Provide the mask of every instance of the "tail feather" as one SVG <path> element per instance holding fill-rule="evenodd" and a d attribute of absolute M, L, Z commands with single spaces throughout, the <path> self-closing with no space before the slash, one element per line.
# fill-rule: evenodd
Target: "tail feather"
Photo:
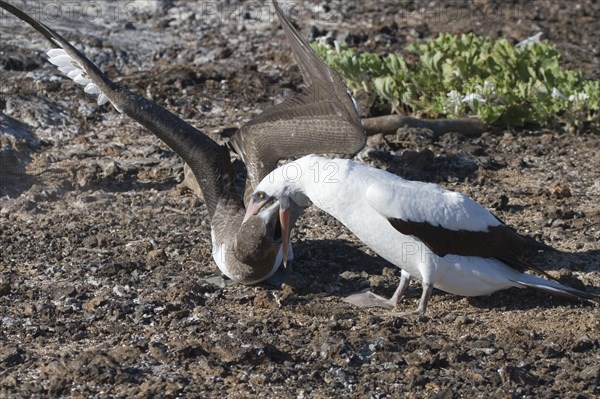
<path fill-rule="evenodd" d="M 528 274 L 522 274 L 521 278 L 513 280 L 514 282 L 523 286 L 546 292 L 553 295 L 565 297 L 571 299 L 582 299 L 600 302 L 600 295 L 587 292 L 566 286 L 558 282 L 544 279 Z"/>

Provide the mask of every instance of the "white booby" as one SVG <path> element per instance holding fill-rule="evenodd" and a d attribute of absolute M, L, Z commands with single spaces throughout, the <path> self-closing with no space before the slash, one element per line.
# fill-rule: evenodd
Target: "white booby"
<path fill-rule="evenodd" d="M 280 266 L 284 252 L 287 260 L 288 247 L 282 250 L 278 219 L 278 205 L 274 202 L 243 222 L 245 210 L 243 196 L 234 184 L 234 172 L 228 148 L 218 144 L 201 132 L 164 108 L 114 83 L 95 65 L 58 33 L 5 1 L 0 1 L 0 7 L 20 18 L 41 33 L 56 47 L 48 52 L 49 60 L 74 81 L 85 86 L 85 92 L 96 95 L 98 104 L 109 102 L 120 112 L 127 115 L 143 125 L 183 158 L 198 181 L 210 218 L 214 260 L 222 273 L 234 281 L 246 284 L 252 284 L 268 279 Z M 367 139 L 355 109 L 348 106 L 348 93 L 340 78 L 314 52 L 294 29 L 274 0 L 276 10 L 308 87 L 304 91 L 273 107 L 246 124 L 232 137 L 231 143 L 246 164 L 249 190 L 277 165 L 278 160 L 317 152 L 350 155 L 360 151 Z"/>
<path fill-rule="evenodd" d="M 349 160 L 333 159 L 310 155 L 276 169 L 258 184 L 248 205 L 246 217 L 257 214 L 264 205 L 279 199 L 283 233 L 286 241 L 286 207 L 291 203 L 304 207 L 311 202 L 340 221 L 360 239 L 382 257 L 402 269 L 400 284 L 390 300 L 369 292 L 352 295 L 345 300 L 358 306 L 396 307 L 413 277 L 424 285 L 417 312 L 425 312 L 432 289 L 437 288 L 450 293 L 463 296 L 478 296 L 513 287 L 528 287 L 573 298 L 598 299 L 598 296 L 565 286 L 557 282 L 524 273 L 526 269 L 541 270 L 523 261 L 520 256 L 528 249 L 550 248 L 516 232 L 503 223 L 486 209 L 463 194 L 446 190 L 436 184 L 408 181 L 390 173 Z"/>

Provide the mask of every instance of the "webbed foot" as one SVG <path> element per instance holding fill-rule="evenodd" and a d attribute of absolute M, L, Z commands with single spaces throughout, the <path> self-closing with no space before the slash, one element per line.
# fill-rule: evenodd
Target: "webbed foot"
<path fill-rule="evenodd" d="M 359 307 L 379 307 L 389 309 L 393 309 L 396 304 L 389 299 L 386 299 L 370 291 L 365 292 L 357 293 L 344 298 L 343 301 Z"/>
<path fill-rule="evenodd" d="M 230 279 L 223 275 L 212 275 L 214 276 L 210 276 L 202 278 L 201 281 L 203 281 L 209 284 L 219 286 L 217 287 L 224 288 L 229 287 L 240 283 Z"/>

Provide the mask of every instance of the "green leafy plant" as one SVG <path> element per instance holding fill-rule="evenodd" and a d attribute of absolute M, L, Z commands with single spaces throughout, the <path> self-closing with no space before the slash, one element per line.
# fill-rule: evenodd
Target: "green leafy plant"
<path fill-rule="evenodd" d="M 414 56 L 415 61 L 408 63 L 400 54 L 390 54 L 383 56 L 366 52 L 360 53 L 345 45 L 330 46 L 316 41 L 311 45 L 327 63 L 339 72 L 354 95 L 362 91 L 374 95 L 379 101 L 390 106 L 392 112 L 404 111 L 430 117 L 455 117 L 476 116 L 485 123 L 516 127 L 532 124 L 543 126 L 562 123 L 569 128 L 578 128 L 587 123 L 598 123 L 600 98 L 600 81 L 586 80 L 581 72 L 563 69 L 560 65 L 562 57 L 555 47 L 546 41 L 524 42 L 516 46 L 503 39 L 494 40 L 472 34 L 455 35 L 443 34 L 435 39 L 411 44 L 406 51 Z"/>

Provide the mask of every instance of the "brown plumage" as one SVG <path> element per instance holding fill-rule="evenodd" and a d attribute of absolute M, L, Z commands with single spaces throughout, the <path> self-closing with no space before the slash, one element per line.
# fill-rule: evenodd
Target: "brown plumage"
<path fill-rule="evenodd" d="M 164 108 L 114 83 L 80 52 L 55 31 L 8 3 L 0 0 L 0 6 L 24 21 L 41 33 L 54 45 L 59 47 L 71 57 L 74 66 L 84 71 L 84 76 L 94 83 L 118 110 L 142 124 L 175 151 L 189 166 L 198 182 L 204 198 L 211 224 L 213 244 L 213 257 L 222 272 L 235 281 L 248 284 L 259 282 L 270 276 L 279 267 L 281 239 L 278 224 L 278 207 L 274 206 L 265 209 L 242 225 L 245 209 L 242 197 L 234 185 L 234 171 L 228 149 L 216 143 L 203 133 Z M 366 141 L 358 116 L 353 117 L 348 108 L 352 101 L 338 76 L 321 61 L 294 29 L 274 0 L 275 8 L 284 28 L 309 89 L 266 111 L 245 125 L 232 139 L 232 143 L 246 164 L 249 182 L 257 182 L 274 168 L 279 159 L 326 151 L 341 154 L 351 154 L 360 150 Z"/>
<path fill-rule="evenodd" d="M 277 3 L 272 1 L 303 77 L 304 82 L 307 86 L 303 91 L 270 108 L 247 123 L 230 139 L 231 145 L 244 161 L 248 170 L 246 197 L 269 172 L 275 169 L 279 160 L 298 157 L 313 153 L 343 155 L 355 154 L 363 148 L 366 142 L 366 136 L 352 98 L 339 75 L 324 63 L 323 61 L 293 27 Z"/>

